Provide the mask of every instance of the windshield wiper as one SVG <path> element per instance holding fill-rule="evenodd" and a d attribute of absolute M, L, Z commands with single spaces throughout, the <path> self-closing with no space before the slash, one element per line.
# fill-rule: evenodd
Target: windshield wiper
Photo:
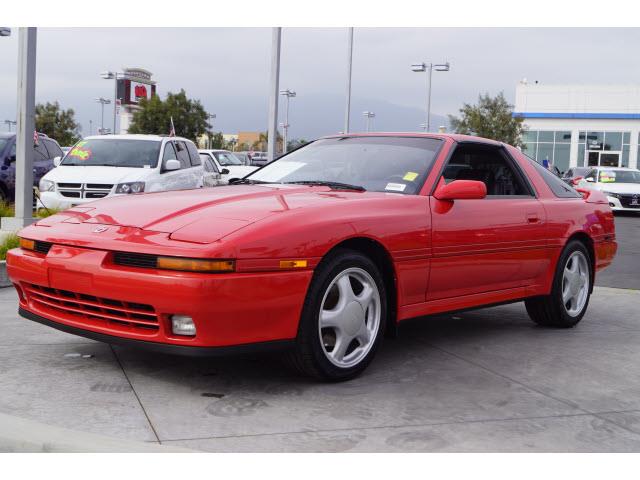
<path fill-rule="evenodd" d="M 306 180 L 302 181 L 298 181 L 284 182 L 282 183 L 291 184 L 312 185 L 327 186 L 336 190 L 346 190 L 367 191 L 364 187 L 358 185 L 354 185 L 346 183 L 337 182 L 320 180 Z"/>
<path fill-rule="evenodd" d="M 260 180 L 256 180 L 248 178 L 234 178 L 229 181 L 229 184 L 263 184 L 274 183 Z"/>

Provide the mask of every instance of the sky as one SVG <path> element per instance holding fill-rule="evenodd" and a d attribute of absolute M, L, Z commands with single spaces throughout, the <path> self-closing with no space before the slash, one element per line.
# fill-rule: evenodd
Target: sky
<path fill-rule="evenodd" d="M 463 103 L 474 103 L 480 93 L 496 94 L 502 92 L 513 103 L 517 82 L 524 78 L 546 84 L 568 83 L 623 84 L 638 83 L 640 67 L 633 54 L 640 43 L 640 29 L 570 28 L 543 29 L 503 28 L 356 28 L 354 34 L 351 131 L 364 130 L 363 110 L 376 112 L 371 129 L 381 131 L 416 131 L 425 120 L 426 96 L 426 74 L 412 72 L 409 65 L 424 61 L 451 62 L 451 71 L 433 73 L 432 122 L 434 127 L 445 123 L 447 114 L 457 114 Z M 226 133 L 267 129 L 271 28 L 39 28 L 38 35 L 36 102 L 59 101 L 63 108 L 73 108 L 85 134 L 89 134 L 89 120 L 93 120 L 94 132 L 100 121 L 100 105 L 94 101 L 98 97 L 113 98 L 113 82 L 100 78 L 100 71 L 142 66 L 152 72 L 161 96 L 184 89 L 189 97 L 199 99 L 207 111 L 216 115 L 212 129 Z M 284 28 L 282 36 L 280 88 L 298 92 L 290 102 L 289 137 L 309 139 L 342 131 L 344 122 L 347 46 L 347 28 Z M 17 29 L 13 29 L 12 36 L 0 38 L 0 130 L 6 130 L 5 119 L 15 119 L 16 105 Z M 112 106 L 105 106 L 105 127 L 111 124 Z M 285 101 L 281 98 L 279 122 L 283 121 Z"/>

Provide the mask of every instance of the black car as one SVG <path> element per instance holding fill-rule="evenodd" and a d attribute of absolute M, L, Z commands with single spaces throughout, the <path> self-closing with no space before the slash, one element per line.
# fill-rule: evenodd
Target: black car
<path fill-rule="evenodd" d="M 564 181 L 570 185 L 574 185 L 573 181 L 576 179 L 585 177 L 592 169 L 591 167 L 572 167 L 565 172 L 561 178 Z"/>
<path fill-rule="evenodd" d="M 15 172 L 16 150 L 16 134 L 9 132 L 0 133 L 0 201 L 10 202 L 14 201 L 15 195 Z M 43 134 L 38 134 L 38 144 L 34 146 L 34 160 L 33 164 L 34 180 L 34 186 L 37 186 L 43 175 L 53 168 L 53 159 L 65 155 L 56 141 Z"/>

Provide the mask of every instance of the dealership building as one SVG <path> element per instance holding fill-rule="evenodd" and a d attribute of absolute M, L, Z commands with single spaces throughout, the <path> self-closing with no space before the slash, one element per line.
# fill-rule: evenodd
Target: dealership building
<path fill-rule="evenodd" d="M 544 85 L 523 80 L 516 87 L 514 117 L 522 117 L 526 130 L 523 136 L 523 152 L 542 163 L 545 159 L 563 171 L 576 166 L 618 166 L 638 168 L 638 149 L 640 130 L 640 85 Z"/>

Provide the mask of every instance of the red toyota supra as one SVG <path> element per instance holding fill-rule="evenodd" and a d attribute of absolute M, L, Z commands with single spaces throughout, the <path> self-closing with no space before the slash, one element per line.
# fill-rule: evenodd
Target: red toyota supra
<path fill-rule="evenodd" d="M 23 317 L 65 331 L 110 343 L 137 345 L 170 352 L 208 355 L 248 349 L 283 349 L 293 365 L 305 373 L 327 380 L 345 380 L 362 372 L 371 361 L 385 334 L 393 334 L 402 320 L 432 314 L 523 300 L 532 321 L 548 327 L 572 327 L 585 315 L 597 271 L 611 263 L 616 251 L 614 219 L 605 196 L 598 191 L 577 191 L 514 148 L 499 142 L 461 135 L 375 134 L 324 137 L 284 156 L 230 186 L 205 189 L 118 196 L 71 208 L 21 230 L 20 247 L 7 253 L 8 272 L 19 295 L 19 312 Z"/>

